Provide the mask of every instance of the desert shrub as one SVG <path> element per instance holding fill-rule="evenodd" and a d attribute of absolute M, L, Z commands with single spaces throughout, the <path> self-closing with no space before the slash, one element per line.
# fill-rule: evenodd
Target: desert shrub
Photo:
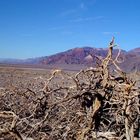
<path fill-rule="evenodd" d="M 140 91 L 134 79 L 128 78 L 127 74 L 121 70 L 117 64 L 120 52 L 119 50 L 117 57 L 112 59 L 112 51 L 115 46 L 113 38 L 109 45 L 108 55 L 104 59 L 97 56 L 98 62 L 97 66 L 84 69 L 75 74 L 71 74 L 61 70 L 53 70 L 49 78 L 41 77 L 36 78 L 36 80 L 31 79 L 29 83 L 21 83 L 21 88 L 24 84 L 24 90 L 18 87 L 10 90 L 5 88 L 0 90 L 0 138 L 6 140 L 79 140 L 105 139 L 112 140 L 124 140 L 122 139 L 132 140 L 138 137 L 138 132 L 139 104 Z"/>

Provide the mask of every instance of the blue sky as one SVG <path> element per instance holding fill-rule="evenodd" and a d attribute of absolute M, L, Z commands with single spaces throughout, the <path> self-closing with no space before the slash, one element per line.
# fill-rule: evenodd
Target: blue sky
<path fill-rule="evenodd" d="M 79 47 L 88 46 L 100 48 L 101 47 L 105 48 L 108 44 L 112 37 L 115 36 L 116 42 L 122 49 L 129 50 L 140 46 L 140 0 L 0 0 L 0 58 L 27 58 L 50 55 L 59 52 L 67 50 L 72 48 Z"/>

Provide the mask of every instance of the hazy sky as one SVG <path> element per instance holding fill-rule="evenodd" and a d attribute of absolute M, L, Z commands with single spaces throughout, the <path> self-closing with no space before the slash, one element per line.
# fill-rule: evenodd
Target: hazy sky
<path fill-rule="evenodd" d="M 115 36 L 116 42 L 122 49 L 129 50 L 140 46 L 140 0 L 0 0 L 0 58 L 26 58 L 42 56 L 50 55 L 59 52 L 67 50 L 71 48 L 87 46 L 96 47 L 103 47 L 103 48 L 107 47 L 108 43 L 111 39 L 112 36 Z"/>

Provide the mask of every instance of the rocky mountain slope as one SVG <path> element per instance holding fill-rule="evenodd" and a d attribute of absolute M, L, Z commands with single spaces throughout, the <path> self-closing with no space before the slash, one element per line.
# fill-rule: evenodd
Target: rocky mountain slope
<path fill-rule="evenodd" d="M 58 53 L 54 55 L 52 55 L 48 57 L 43 57 L 40 62 L 42 64 L 81 64 L 94 63 L 96 57 L 103 57 L 103 58 L 107 55 L 108 51 L 108 49 L 98 48 L 99 49 L 95 48 L 88 47 L 85 47 L 81 48 L 75 48 L 64 52 Z M 119 50 L 114 50 L 114 55 L 116 55 L 118 51 Z M 125 53 L 125 51 L 122 51 L 122 53 Z"/>
<path fill-rule="evenodd" d="M 9 63 L 28 64 L 46 65 L 68 65 L 72 64 L 79 65 L 93 65 L 99 60 L 97 59 L 105 58 L 107 54 L 108 50 L 108 48 L 97 48 L 87 47 L 83 47 L 81 48 L 76 48 L 68 50 L 67 51 L 58 53 L 50 56 L 46 56 L 37 58 L 33 58 L 24 60 L 19 60 L 13 61 L 15 60 L 10 61 L 9 59 L 1 62 Z M 128 51 L 121 50 L 121 52 L 118 59 L 121 63 L 119 64 L 125 71 L 129 71 L 140 70 L 140 48 L 136 48 L 132 50 L 127 52 Z M 119 50 L 115 49 L 113 51 L 113 57 L 115 58 L 117 55 Z"/>
<path fill-rule="evenodd" d="M 108 48 L 104 49 L 102 48 L 97 48 L 85 47 L 81 48 L 75 48 L 64 52 L 58 53 L 57 54 L 46 57 L 41 57 L 39 63 L 45 65 L 49 65 L 49 64 L 53 65 L 66 64 L 82 64 L 87 65 L 92 64 L 94 65 L 97 60 L 97 58 L 105 58 L 107 54 L 108 50 Z M 132 50 L 127 52 L 128 51 L 121 50 L 121 51 L 120 55 L 118 59 L 119 59 L 120 63 L 119 65 L 126 71 L 140 70 L 140 48 L 137 48 Z M 113 57 L 115 58 L 117 55 L 119 50 L 118 49 L 114 49 L 113 52 Z"/>

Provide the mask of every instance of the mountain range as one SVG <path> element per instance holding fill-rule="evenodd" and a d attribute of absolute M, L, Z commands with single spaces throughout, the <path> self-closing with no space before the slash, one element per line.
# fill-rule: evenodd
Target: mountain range
<path fill-rule="evenodd" d="M 97 59 L 101 59 L 105 58 L 108 52 L 108 48 L 97 48 L 87 47 L 84 47 L 80 48 L 75 48 L 49 56 L 40 57 L 36 58 L 32 58 L 23 60 L 15 59 L 0 59 L 0 63 L 11 64 L 21 64 L 40 65 L 44 66 L 49 65 L 55 65 L 60 66 L 65 65 L 73 65 L 77 66 L 79 65 L 90 66 L 95 65 L 95 63 L 99 60 Z M 119 65 L 123 70 L 128 71 L 132 71 L 136 70 L 140 71 L 140 48 L 136 48 L 134 49 L 129 51 L 121 50 L 120 54 L 118 58 L 118 61 L 120 61 Z M 119 51 L 118 49 L 114 49 L 113 52 L 113 57 L 115 58 L 117 55 Z"/>

